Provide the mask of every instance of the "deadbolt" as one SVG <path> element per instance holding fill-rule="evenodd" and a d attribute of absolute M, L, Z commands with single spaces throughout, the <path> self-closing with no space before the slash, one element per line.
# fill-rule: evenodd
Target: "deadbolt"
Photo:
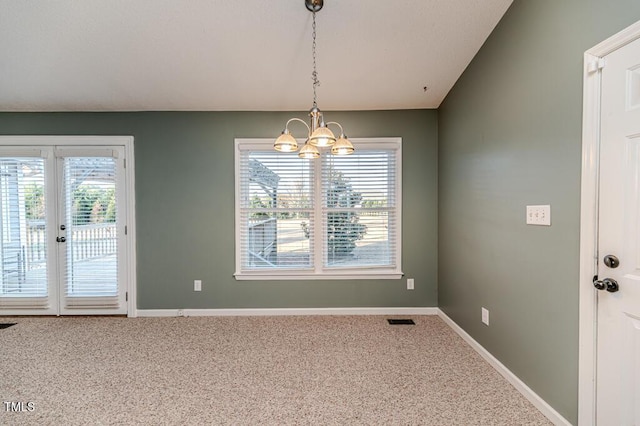
<path fill-rule="evenodd" d="M 618 267 L 620 263 L 619 259 L 614 255 L 608 255 L 604 257 L 604 262 L 606 266 L 613 269 Z"/>

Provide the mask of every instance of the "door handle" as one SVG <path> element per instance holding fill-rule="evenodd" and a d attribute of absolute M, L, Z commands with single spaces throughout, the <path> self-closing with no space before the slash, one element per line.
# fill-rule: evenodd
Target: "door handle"
<path fill-rule="evenodd" d="M 62 243 L 66 242 L 66 238 L 64 237 L 57 237 L 56 240 L 58 243 Z"/>
<path fill-rule="evenodd" d="M 619 285 L 616 280 L 610 278 L 606 278 L 601 281 L 595 275 L 593 279 L 593 284 L 596 289 L 601 290 L 605 290 L 612 293 L 619 291 Z"/>
<path fill-rule="evenodd" d="M 616 280 L 609 278 L 605 278 L 603 281 L 606 287 L 606 291 L 613 293 L 619 291 L 619 286 Z"/>

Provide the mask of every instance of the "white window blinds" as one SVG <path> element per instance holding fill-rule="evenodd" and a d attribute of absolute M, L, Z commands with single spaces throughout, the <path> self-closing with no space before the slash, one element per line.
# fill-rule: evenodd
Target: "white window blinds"
<path fill-rule="evenodd" d="M 37 307 L 45 307 L 48 303 L 47 256 L 47 231 L 46 226 L 44 158 L 0 157 L 0 217 L 1 221 L 0 234 L 0 307 L 21 308 L 26 306 Z"/>
<path fill-rule="evenodd" d="M 326 247 L 324 259 L 324 267 L 395 267 L 397 217 L 396 212 L 396 155 L 394 150 L 372 150 L 361 149 L 348 156 L 324 156 L 322 164 L 323 225 L 326 235 Z"/>
<path fill-rule="evenodd" d="M 353 140 L 356 145 L 356 154 L 343 157 L 324 153 L 320 160 L 301 159 L 295 154 L 275 152 L 271 140 L 236 140 L 236 277 L 240 279 L 269 279 L 366 277 L 397 278 L 401 277 L 400 236 L 400 179 L 401 143 L 399 139 Z"/>
<path fill-rule="evenodd" d="M 65 307 L 70 308 L 94 308 L 117 307 L 119 303 L 118 290 L 118 228 L 117 224 L 118 214 L 116 187 L 116 163 L 113 157 L 65 157 L 64 162 L 64 193 L 65 199 L 64 232 L 66 255 L 65 281 Z"/>
<path fill-rule="evenodd" d="M 308 161 L 300 159 L 295 155 L 283 155 L 274 151 L 254 150 L 246 150 L 241 153 L 239 177 L 241 190 L 240 209 L 240 231 L 241 261 L 243 269 L 261 269 L 284 268 L 307 269 L 313 266 L 313 230 L 310 225 L 315 219 L 314 210 L 313 171 Z"/>

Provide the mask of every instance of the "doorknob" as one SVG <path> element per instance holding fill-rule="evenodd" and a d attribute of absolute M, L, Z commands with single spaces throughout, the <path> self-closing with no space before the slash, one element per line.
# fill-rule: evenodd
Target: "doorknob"
<path fill-rule="evenodd" d="M 605 278 L 603 281 L 604 285 L 605 283 L 606 289 L 607 291 L 613 293 L 619 291 L 619 286 L 616 280 L 609 278 Z"/>
<path fill-rule="evenodd" d="M 64 237 L 57 237 L 56 240 L 57 242 L 62 243 L 66 242 L 66 238 Z"/>
<path fill-rule="evenodd" d="M 619 291 L 619 286 L 616 280 L 610 278 L 606 278 L 601 281 L 595 275 L 593 279 L 593 284 L 596 289 L 601 290 L 606 290 L 612 293 Z"/>

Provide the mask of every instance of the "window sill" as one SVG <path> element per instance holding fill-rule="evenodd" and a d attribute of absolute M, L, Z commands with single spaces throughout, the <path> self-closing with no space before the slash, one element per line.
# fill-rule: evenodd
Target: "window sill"
<path fill-rule="evenodd" d="M 249 280 L 261 281 L 262 280 L 357 280 L 366 279 L 371 280 L 392 279 L 396 280 L 402 278 L 404 274 L 401 272 L 386 272 L 364 273 L 360 272 L 356 273 L 310 273 L 306 274 L 296 273 L 277 273 L 246 272 L 234 274 L 235 279 L 240 281 Z"/>

